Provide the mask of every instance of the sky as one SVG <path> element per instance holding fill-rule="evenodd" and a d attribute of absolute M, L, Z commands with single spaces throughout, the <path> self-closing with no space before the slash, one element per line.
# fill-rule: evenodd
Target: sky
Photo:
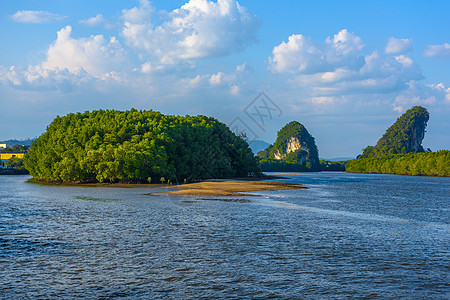
<path fill-rule="evenodd" d="M 107 0 L 19 0 L 0 2 L 0 140 L 34 138 L 40 136 L 57 115 L 101 109 L 127 110 L 131 108 L 160 111 L 165 114 L 213 116 L 237 132 L 246 132 L 248 138 L 273 143 L 279 130 L 287 123 L 294 120 L 302 123 L 315 138 L 321 158 L 356 157 L 365 146 L 375 144 L 389 126 L 409 108 L 419 104 L 428 109 L 430 116 L 423 146 L 433 150 L 450 149 L 450 33 L 450 1 L 347 1 L 189 0 L 140 1 Z"/>

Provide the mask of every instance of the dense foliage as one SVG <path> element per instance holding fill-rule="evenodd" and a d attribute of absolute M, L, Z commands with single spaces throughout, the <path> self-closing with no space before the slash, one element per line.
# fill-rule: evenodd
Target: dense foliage
<path fill-rule="evenodd" d="M 450 176 L 450 151 L 446 150 L 442 150 L 437 152 L 412 153 L 404 154 L 391 155 L 375 158 L 361 158 L 350 161 L 346 164 L 346 168 L 347 172 L 360 173 L 376 173 L 389 174 L 412 175 L 445 176 Z"/>
<path fill-rule="evenodd" d="M 345 162 L 337 162 L 325 161 L 321 160 L 319 164 L 313 165 L 309 162 L 305 163 L 298 163 L 288 162 L 284 160 L 268 159 L 264 158 L 260 160 L 260 165 L 261 171 L 266 172 L 299 172 L 322 171 L 345 171 Z"/>
<path fill-rule="evenodd" d="M 378 141 L 376 146 L 368 146 L 363 150 L 363 154 L 358 157 L 362 158 L 373 157 L 379 157 L 392 154 L 401 154 L 415 152 L 423 152 L 424 150 L 421 144 L 422 140 L 423 140 L 426 126 L 429 119 L 429 114 L 427 110 L 420 106 L 415 106 L 407 111 L 400 117 L 397 120 L 392 126 L 388 128 L 382 138 Z"/>
<path fill-rule="evenodd" d="M 277 156 L 282 156 L 281 161 L 290 164 L 302 164 L 307 169 L 315 168 L 319 165 L 318 150 L 313 136 L 312 137 L 304 126 L 298 122 L 292 121 L 283 127 L 278 133 L 275 143 L 262 151 L 258 152 L 259 157 L 266 160 L 267 164 L 271 160 L 277 159 Z M 287 151 L 290 143 L 296 142 L 298 140 L 300 148 L 294 151 L 290 152 Z"/>
<path fill-rule="evenodd" d="M 250 173 L 258 173 L 259 169 L 256 161 L 246 142 L 231 132 L 227 126 L 213 118 L 202 116 L 169 116 L 153 111 L 140 111 L 133 109 L 129 111 L 101 110 L 91 112 L 79 113 L 56 118 L 47 128 L 46 132 L 33 142 L 24 159 L 25 166 L 33 177 L 40 180 L 94 182 L 134 182 L 189 181 L 200 179 L 246 176 Z"/>
<path fill-rule="evenodd" d="M 7 160 L 7 161 L 3 163 L 4 166 L 8 168 L 21 169 L 25 170 L 25 167 L 22 159 L 17 157 L 11 157 L 11 158 Z"/>

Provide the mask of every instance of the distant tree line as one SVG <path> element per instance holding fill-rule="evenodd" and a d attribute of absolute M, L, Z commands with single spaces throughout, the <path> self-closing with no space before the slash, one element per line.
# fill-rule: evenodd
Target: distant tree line
<path fill-rule="evenodd" d="M 260 174 L 260 170 L 251 150 L 245 141 L 231 132 L 227 126 L 213 118 L 202 116 L 176 116 L 164 115 L 155 111 L 140 111 L 133 109 L 129 111 L 102 110 L 73 114 L 55 118 L 47 128 L 46 132 L 33 142 L 24 159 L 25 166 L 33 177 L 39 180 L 58 181 L 97 182 L 127 182 L 131 183 L 146 182 L 177 181 L 186 182 L 209 178 L 241 177 Z"/>
<path fill-rule="evenodd" d="M 346 165 L 346 171 L 353 173 L 377 173 L 388 174 L 411 175 L 444 176 L 450 176 L 450 151 L 445 150 L 434 152 L 411 153 L 403 154 L 396 154 L 379 157 L 369 158 L 361 158 L 349 161 Z"/>
<path fill-rule="evenodd" d="M 4 148 L 0 148 L 0 153 L 11 153 L 9 152 L 18 153 L 25 153 L 28 149 L 29 147 L 25 145 L 12 145 L 14 146 Z"/>
<path fill-rule="evenodd" d="M 329 171 L 345 171 L 345 162 L 334 162 L 321 160 L 319 164 L 313 164 L 309 161 L 301 163 L 291 162 L 283 160 L 271 159 L 265 158 L 259 159 L 261 171 L 266 172 L 306 172 Z"/>

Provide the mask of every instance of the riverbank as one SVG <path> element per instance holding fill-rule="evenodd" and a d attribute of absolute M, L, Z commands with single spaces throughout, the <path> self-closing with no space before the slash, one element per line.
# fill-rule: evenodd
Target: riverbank
<path fill-rule="evenodd" d="M 272 174 L 259 178 L 255 178 L 217 179 L 211 179 L 195 183 L 191 183 L 175 185 L 161 184 L 144 184 L 122 183 L 92 183 L 70 182 L 61 182 L 37 180 L 32 178 L 28 182 L 45 185 L 73 186 L 94 187 L 100 187 L 123 188 L 170 189 L 170 191 L 164 192 L 150 193 L 146 195 L 180 195 L 203 196 L 256 196 L 247 192 L 284 190 L 301 189 L 306 189 L 306 187 L 296 184 L 281 182 L 271 182 L 262 180 L 285 179 L 285 177 L 274 176 Z"/>
<path fill-rule="evenodd" d="M 40 180 L 32 178 L 27 182 L 43 185 L 67 186 L 71 186 L 94 187 L 100 187 L 123 188 L 156 188 L 167 187 L 170 185 L 164 184 L 149 184 L 129 183 L 106 183 L 108 182 L 103 183 L 95 182 L 89 183 L 85 183 L 77 181 L 67 182 L 56 181 L 46 180 Z"/>
<path fill-rule="evenodd" d="M 347 172 L 352 173 L 385 174 L 390 174 L 414 176 L 425 176 L 446 177 L 450 177 L 450 151 L 446 150 L 442 150 L 435 152 L 410 153 L 406 154 L 395 154 L 379 157 L 361 158 L 349 161 L 346 166 Z"/>
<path fill-rule="evenodd" d="M 179 190 L 167 192 L 152 193 L 149 195 L 179 195 L 202 196 L 256 196 L 245 192 L 249 192 L 282 190 L 305 189 L 307 188 L 297 184 L 278 182 L 254 181 L 242 180 L 232 180 L 226 179 L 222 180 L 213 180 L 196 183 L 186 184 L 172 187 Z"/>
<path fill-rule="evenodd" d="M 6 168 L 0 168 L 0 175 L 26 175 L 30 173 L 28 171 L 24 169 Z"/>

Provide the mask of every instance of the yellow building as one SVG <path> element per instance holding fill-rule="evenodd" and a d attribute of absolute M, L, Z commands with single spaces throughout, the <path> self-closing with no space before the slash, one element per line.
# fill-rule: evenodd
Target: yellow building
<path fill-rule="evenodd" d="M 0 148 L 6 148 L 7 146 L 7 144 L 0 144 Z"/>
<path fill-rule="evenodd" d="M 15 157 L 22 159 L 24 158 L 25 153 L 0 153 L 0 161 L 4 162 L 5 161 L 9 160 L 10 158 Z"/>

